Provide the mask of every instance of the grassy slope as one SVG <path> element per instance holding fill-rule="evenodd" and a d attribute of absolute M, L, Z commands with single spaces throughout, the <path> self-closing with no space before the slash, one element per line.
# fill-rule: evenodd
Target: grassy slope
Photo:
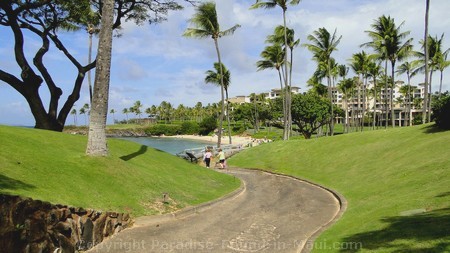
<path fill-rule="evenodd" d="M 232 177 L 209 170 L 189 163 L 166 153 L 130 142 L 114 139 L 108 140 L 110 151 L 110 156 L 97 158 L 87 157 L 84 153 L 87 141 L 86 137 L 40 130 L 0 126 L 0 193 L 17 194 L 51 202 L 104 210 L 125 211 L 131 212 L 136 216 L 155 213 L 155 202 L 161 202 L 162 193 L 167 192 L 173 200 L 171 204 L 159 205 L 161 209 L 168 211 L 172 208 L 179 208 L 204 202 L 221 196 L 237 188 L 241 183 Z"/>
<path fill-rule="evenodd" d="M 353 247 L 363 247 L 360 251 L 396 252 L 443 252 L 450 249 L 450 131 L 436 133 L 430 125 L 416 127 L 374 131 L 335 136 L 335 137 L 272 143 L 243 152 L 230 159 L 229 163 L 235 166 L 264 169 L 308 179 L 338 191 L 348 199 L 348 209 L 340 220 L 316 240 L 315 251 L 333 251 L 350 252 L 358 250 L 342 249 L 352 247 L 349 243 L 361 243 Z M 409 216 L 401 215 L 402 212 L 416 209 L 427 209 L 427 213 Z"/>

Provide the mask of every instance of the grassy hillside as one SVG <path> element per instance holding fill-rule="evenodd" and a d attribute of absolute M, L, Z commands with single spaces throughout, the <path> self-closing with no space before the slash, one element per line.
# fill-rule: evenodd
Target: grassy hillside
<path fill-rule="evenodd" d="M 340 220 L 316 240 L 314 251 L 341 252 L 450 252 L 450 131 L 442 132 L 436 131 L 431 125 L 364 132 L 317 139 L 282 142 L 267 144 L 242 152 L 229 160 L 229 164 L 242 167 L 259 168 L 304 178 L 333 189 L 343 194 L 348 201 L 348 209 Z"/>
<path fill-rule="evenodd" d="M 240 181 L 229 176 L 212 171 L 190 163 L 161 151 L 134 143 L 115 139 L 108 140 L 110 151 L 110 157 L 93 158 L 85 156 L 87 137 L 34 129 L 0 126 L 0 193 L 16 194 L 57 203 L 102 210 L 126 211 L 131 213 L 135 216 L 165 212 L 191 205 L 197 204 L 217 198 L 239 187 Z M 168 203 L 162 203 L 162 193 L 168 193 L 171 199 Z"/>

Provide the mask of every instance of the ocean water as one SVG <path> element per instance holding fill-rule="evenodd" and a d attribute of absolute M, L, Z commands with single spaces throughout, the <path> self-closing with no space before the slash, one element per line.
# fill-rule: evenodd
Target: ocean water
<path fill-rule="evenodd" d="M 161 150 L 174 155 L 181 152 L 186 149 L 200 148 L 204 148 L 205 146 L 210 145 L 214 146 L 214 143 L 202 141 L 185 139 L 179 138 L 169 138 L 147 137 L 123 137 L 119 139 L 122 139 L 131 141 Z"/>

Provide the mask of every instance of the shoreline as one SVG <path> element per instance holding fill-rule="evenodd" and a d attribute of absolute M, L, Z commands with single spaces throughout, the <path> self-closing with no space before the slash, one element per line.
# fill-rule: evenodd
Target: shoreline
<path fill-rule="evenodd" d="M 159 137 L 166 138 L 173 138 L 178 139 L 176 138 L 183 139 L 196 140 L 214 143 L 217 143 L 217 136 L 209 136 L 189 135 L 177 135 L 173 136 L 161 136 Z M 250 137 L 236 136 L 232 136 L 232 144 L 236 144 L 245 145 L 252 142 L 254 140 Z M 222 136 L 222 144 L 227 145 L 229 141 L 229 140 L 228 136 Z"/>

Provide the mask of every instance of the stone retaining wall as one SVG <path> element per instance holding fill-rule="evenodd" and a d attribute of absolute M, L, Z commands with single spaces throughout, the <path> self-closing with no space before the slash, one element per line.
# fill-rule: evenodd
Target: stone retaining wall
<path fill-rule="evenodd" d="M 128 214 L 109 212 L 102 212 L 89 209 L 77 208 L 60 205 L 55 205 L 45 202 L 28 198 L 23 198 L 18 196 L 0 195 L 0 252 L 25 252 L 29 253 L 40 252 L 59 252 L 70 253 L 91 248 L 114 234 L 119 232 L 125 228 L 131 226 L 132 220 Z"/>

